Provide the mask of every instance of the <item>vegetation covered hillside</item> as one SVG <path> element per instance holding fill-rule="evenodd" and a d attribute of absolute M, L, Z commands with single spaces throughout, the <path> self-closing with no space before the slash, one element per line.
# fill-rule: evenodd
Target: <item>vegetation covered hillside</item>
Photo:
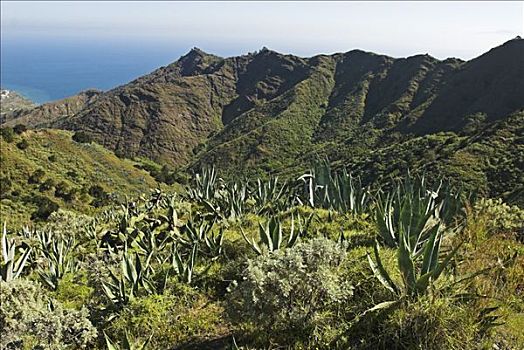
<path fill-rule="evenodd" d="M 524 108 L 524 39 L 515 38 L 468 62 L 452 58 L 441 61 L 428 55 L 418 55 L 406 58 L 395 58 L 357 50 L 342 53 L 305 58 L 281 54 L 265 48 L 258 52 L 236 57 L 222 58 L 194 49 L 174 63 L 107 92 L 94 95 L 65 112 L 63 107 L 41 106 L 17 119 L 33 126 L 49 126 L 86 132 L 98 142 L 122 156 L 148 158 L 183 171 L 192 172 L 212 163 L 226 176 L 276 174 L 294 169 L 303 170 L 317 154 L 328 154 L 331 160 L 343 163 L 359 163 L 410 144 L 415 148 L 402 162 L 414 168 L 435 158 L 416 146 L 428 139 L 452 143 L 460 138 L 460 143 L 447 149 L 458 150 L 478 142 L 488 142 L 489 135 L 476 136 L 480 131 L 507 126 L 503 121 Z M 446 164 L 453 163 L 458 166 L 471 160 L 481 164 L 480 177 L 494 177 L 485 171 L 497 156 L 483 152 L 463 151 L 461 159 L 449 160 L 447 155 L 437 154 L 435 168 L 446 168 Z M 515 153 L 506 152 L 508 163 L 518 164 Z M 388 160 L 381 167 L 404 166 Z M 519 145 L 513 137 L 507 145 L 508 149 Z M 509 186 L 493 192 L 499 194 L 510 190 Z"/>
<path fill-rule="evenodd" d="M 524 111 L 519 111 L 502 120 L 487 125 L 472 123 L 460 133 L 444 132 L 408 138 L 398 134 L 389 134 L 389 142 L 380 147 L 363 146 L 355 148 L 350 147 L 351 141 L 338 145 L 332 143 L 316 147 L 296 159 L 282 174 L 298 174 L 302 171 L 304 163 L 312 163 L 317 157 L 321 156 L 336 160 L 334 167 L 347 167 L 355 174 L 361 176 L 366 184 L 376 184 L 405 173 L 409 170 L 413 173 L 430 174 L 436 178 L 444 178 L 481 196 L 502 197 L 510 203 L 524 206 Z"/>
<path fill-rule="evenodd" d="M 319 163 L 297 179 L 286 182 L 280 179 L 224 182 L 212 168 L 197 174 L 185 190 L 171 195 L 157 189 L 139 200 L 133 200 L 93 216 L 57 212 L 38 228 L 18 230 L 3 228 L 0 291 L 1 348 L 18 349 L 421 349 L 436 350 L 521 349 L 524 344 L 524 251 L 523 210 L 496 200 L 479 199 L 445 184 L 430 186 L 425 178 L 407 175 L 379 187 L 365 188 L 359 178 L 342 171 L 331 171 L 327 163 Z"/>
<path fill-rule="evenodd" d="M 28 224 L 30 219 L 39 220 L 45 219 L 59 208 L 89 213 L 100 207 L 108 204 L 114 199 L 122 200 L 127 196 L 136 196 L 156 186 L 156 181 L 145 171 L 137 169 L 134 162 L 121 159 L 99 145 L 83 140 L 76 141 L 72 139 L 73 133 L 67 131 L 43 129 L 39 130 L 25 130 L 20 126 L 13 128 L 2 128 L 2 136 L 0 140 L 1 163 L 0 172 L 1 219 L 11 225 Z"/>

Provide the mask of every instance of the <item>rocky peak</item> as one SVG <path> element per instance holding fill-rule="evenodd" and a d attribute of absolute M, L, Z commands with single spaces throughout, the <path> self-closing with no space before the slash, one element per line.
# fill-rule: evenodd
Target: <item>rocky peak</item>
<path fill-rule="evenodd" d="M 212 64 L 222 59 L 220 57 L 209 54 L 198 48 L 194 47 L 185 55 L 175 62 L 175 65 L 179 67 L 181 76 L 189 76 L 202 74 L 204 70 Z"/>

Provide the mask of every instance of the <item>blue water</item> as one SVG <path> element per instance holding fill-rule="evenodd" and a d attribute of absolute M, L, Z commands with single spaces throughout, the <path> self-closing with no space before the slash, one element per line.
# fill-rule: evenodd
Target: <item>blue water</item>
<path fill-rule="evenodd" d="M 37 103 L 42 103 L 67 97 L 89 88 L 96 88 L 102 90 L 107 90 L 126 83 L 159 67 L 171 63 L 187 52 L 191 46 L 165 43 L 132 42 L 122 43 L 116 42 L 80 41 L 72 41 L 62 40 L 58 42 L 51 40 L 36 40 L 28 39 L 8 40 L 2 37 L 1 49 L 0 87 L 15 90 Z"/>

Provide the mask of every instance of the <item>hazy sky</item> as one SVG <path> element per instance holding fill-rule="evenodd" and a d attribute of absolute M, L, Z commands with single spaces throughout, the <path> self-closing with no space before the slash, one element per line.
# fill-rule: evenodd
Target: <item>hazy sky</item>
<path fill-rule="evenodd" d="M 315 54 L 346 51 L 356 48 L 397 56 L 407 56 L 419 53 L 428 53 L 438 58 L 453 56 L 468 59 L 476 56 L 524 32 L 524 2 L 366 2 L 150 2 L 11 2 L 1 1 L 1 22 L 2 40 L 44 39 L 61 40 L 89 40 L 131 42 L 157 42 L 161 45 L 178 45 L 197 46 L 207 51 L 221 55 L 234 55 L 256 50 L 264 46 L 278 51 L 306 56 Z"/>

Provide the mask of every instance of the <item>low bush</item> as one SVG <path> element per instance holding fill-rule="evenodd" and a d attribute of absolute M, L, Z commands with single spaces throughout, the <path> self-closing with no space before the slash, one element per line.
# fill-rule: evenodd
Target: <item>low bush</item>
<path fill-rule="evenodd" d="M 72 137 L 72 140 L 79 143 L 91 143 L 93 140 L 91 136 L 87 133 L 83 131 L 76 131 Z"/>
<path fill-rule="evenodd" d="M 37 196 L 33 198 L 33 203 L 37 205 L 38 209 L 32 214 L 31 218 L 34 220 L 46 220 L 51 214 L 59 209 L 59 205 L 55 202 L 46 197 L 42 196 Z"/>
<path fill-rule="evenodd" d="M 29 144 L 27 140 L 26 139 L 22 139 L 21 141 L 16 144 L 16 145 L 20 150 L 24 150 L 28 148 L 29 146 Z"/>
<path fill-rule="evenodd" d="M 511 206 L 503 202 L 502 199 L 483 199 L 478 200 L 475 204 L 474 209 L 475 218 L 478 220 L 482 220 L 486 225 L 489 234 L 514 232 L 524 230 L 524 209 L 522 209 L 517 206 Z"/>
<path fill-rule="evenodd" d="M 4 198 L 9 194 L 12 189 L 12 181 L 8 177 L 2 176 L 0 179 L 0 198 Z"/>
<path fill-rule="evenodd" d="M 2 127 L 4 128 L 0 128 L 0 136 L 8 143 L 10 143 L 14 141 L 15 135 L 14 131 L 12 128 L 8 127 Z"/>
<path fill-rule="evenodd" d="M 38 169 L 35 171 L 29 176 L 28 181 L 29 184 L 38 184 L 42 183 L 43 179 L 44 178 L 46 174 L 45 173 L 42 169 Z"/>
<path fill-rule="evenodd" d="M 351 328 L 345 336 L 343 342 L 341 337 L 337 345 L 342 348 L 373 349 L 425 349 L 429 350 L 478 349 L 481 338 L 480 325 L 478 321 L 478 315 L 473 308 L 449 298 L 424 297 L 415 301 L 404 304 L 399 308 L 390 311 L 377 312 L 366 317 Z"/>
<path fill-rule="evenodd" d="M 27 127 L 23 124 L 18 124 L 14 126 L 13 130 L 16 134 L 20 135 L 27 131 Z"/>
<path fill-rule="evenodd" d="M 328 324 L 337 322 L 337 314 L 351 298 L 353 294 L 353 286 L 344 277 L 343 263 L 346 257 L 345 249 L 328 239 L 317 238 L 290 248 L 263 255 L 249 261 L 242 280 L 228 298 L 230 316 L 235 323 L 245 323 L 246 329 L 254 327 L 258 341 L 288 344 L 298 341 L 310 342 L 316 333 L 316 328 L 323 328 Z"/>
<path fill-rule="evenodd" d="M 78 178 L 78 174 L 77 171 L 73 170 L 71 170 L 66 173 L 66 174 L 69 178 L 73 179 L 77 179 Z"/>
<path fill-rule="evenodd" d="M 64 199 L 66 201 L 71 201 L 75 199 L 76 191 L 76 189 L 72 188 L 69 184 L 64 181 L 58 183 L 55 187 L 55 197 Z"/>
<path fill-rule="evenodd" d="M 101 207 L 106 205 L 109 204 L 109 194 L 105 191 L 103 187 L 99 185 L 93 185 L 89 187 L 88 192 L 89 195 L 94 198 L 92 202 L 91 203 L 92 206 L 97 207 Z"/>
<path fill-rule="evenodd" d="M 49 178 L 40 184 L 39 189 L 40 192 L 45 192 L 50 190 L 55 186 L 55 182 L 53 179 Z"/>
<path fill-rule="evenodd" d="M 44 289 L 34 282 L 23 279 L 16 279 L 10 282 L 0 281 L 0 320 L 2 336 L 0 342 L 2 349 L 89 349 L 93 346 L 98 333 L 89 320 L 87 310 L 83 308 L 79 311 L 66 309 L 58 301 L 51 299 L 45 294 Z"/>
<path fill-rule="evenodd" d="M 80 310 L 89 303 L 93 289 L 87 285 L 87 282 L 84 275 L 77 273 L 73 274 L 68 272 L 61 280 L 56 291 L 52 295 L 65 307 L 72 309 Z"/>

